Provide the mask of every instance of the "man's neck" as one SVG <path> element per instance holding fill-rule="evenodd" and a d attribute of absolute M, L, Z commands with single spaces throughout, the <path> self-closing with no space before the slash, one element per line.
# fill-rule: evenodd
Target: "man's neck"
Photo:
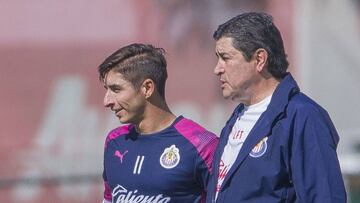
<path fill-rule="evenodd" d="M 176 117 L 169 109 L 166 104 L 162 107 L 160 108 L 156 106 L 154 106 L 150 104 L 147 108 L 144 114 L 144 117 L 140 123 L 136 125 L 136 129 L 139 133 L 144 134 L 149 134 L 153 133 L 158 132 L 168 127 L 173 123 L 176 118 Z"/>
<path fill-rule="evenodd" d="M 259 103 L 260 102 L 269 96 L 273 94 L 280 81 L 274 78 L 270 78 L 265 80 L 264 80 L 259 83 L 254 90 L 252 90 L 253 93 L 250 98 L 246 105 L 248 106 Z"/>

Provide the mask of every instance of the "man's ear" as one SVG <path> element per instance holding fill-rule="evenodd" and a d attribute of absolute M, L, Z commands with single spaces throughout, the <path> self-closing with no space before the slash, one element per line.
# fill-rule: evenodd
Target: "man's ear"
<path fill-rule="evenodd" d="M 155 90 L 155 84 L 153 80 L 149 79 L 145 79 L 142 84 L 140 88 L 142 89 L 140 90 L 143 94 L 146 97 L 144 98 L 148 98 L 152 96 Z"/>
<path fill-rule="evenodd" d="M 256 68 L 258 72 L 262 72 L 266 67 L 268 58 L 268 54 L 266 50 L 262 48 L 260 48 L 255 51 L 254 55 L 253 55 L 256 62 Z"/>

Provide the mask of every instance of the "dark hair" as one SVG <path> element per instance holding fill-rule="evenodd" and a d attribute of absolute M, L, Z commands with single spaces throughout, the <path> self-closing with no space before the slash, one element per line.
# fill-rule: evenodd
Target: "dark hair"
<path fill-rule="evenodd" d="M 243 53 L 245 59 L 249 61 L 257 49 L 262 48 L 266 50 L 268 54 L 268 71 L 276 78 L 283 78 L 285 75 L 289 64 L 287 60 L 280 32 L 274 24 L 270 15 L 264 13 L 250 12 L 241 14 L 220 25 L 213 35 L 214 39 L 218 40 L 223 37 L 227 37 L 232 38 L 232 43 L 235 48 Z"/>
<path fill-rule="evenodd" d="M 100 65 L 98 69 L 100 76 L 100 80 L 104 81 L 107 74 L 110 70 L 114 70 L 122 74 L 126 80 L 130 82 L 135 88 L 139 88 L 143 81 L 148 78 L 154 81 L 156 87 L 160 95 L 165 99 L 165 84 L 167 77 L 167 72 L 166 68 L 167 64 L 164 56 L 165 52 L 163 48 L 156 48 L 152 45 L 135 43 L 121 48 L 105 59 L 105 61 Z"/>

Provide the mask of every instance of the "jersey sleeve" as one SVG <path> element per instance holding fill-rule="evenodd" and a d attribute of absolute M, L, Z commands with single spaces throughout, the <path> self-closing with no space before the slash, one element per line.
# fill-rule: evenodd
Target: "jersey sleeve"
<path fill-rule="evenodd" d="M 111 202 L 112 198 L 111 194 L 111 190 L 109 185 L 107 181 L 107 178 L 105 168 L 103 171 L 104 190 L 104 203 L 105 201 L 105 200 Z"/>
<path fill-rule="evenodd" d="M 111 188 L 109 184 L 108 185 L 108 181 L 106 173 L 106 166 L 105 161 L 106 163 L 106 158 L 105 154 L 107 149 L 110 142 L 120 136 L 125 135 L 128 133 L 131 126 L 132 125 L 123 125 L 111 131 L 107 136 L 105 142 L 104 151 L 104 155 L 103 160 L 104 158 L 103 167 L 103 172 L 104 190 L 104 200 L 109 201 L 111 202 L 112 200 Z"/>
<path fill-rule="evenodd" d="M 111 138 L 111 134 L 110 132 L 105 141 L 103 161 L 103 175 L 102 173 L 104 188 L 104 193 L 103 191 L 104 198 L 103 203 L 107 201 L 110 201 L 110 203 L 112 199 L 110 186 L 109 186 L 107 177 L 106 172 L 105 162 L 106 157 L 105 154 L 108 147 L 108 142 L 109 142 Z"/>
<path fill-rule="evenodd" d="M 346 194 L 341 172 L 336 152 L 336 150 L 339 139 L 338 135 L 327 113 L 320 110 L 316 109 L 311 112 L 305 113 L 305 116 L 298 115 L 295 120 L 294 135 L 292 149 L 291 164 L 292 180 L 299 202 L 346 202 Z"/>
<path fill-rule="evenodd" d="M 109 201 L 105 199 L 104 199 L 102 203 L 111 203 L 111 201 Z"/>
<path fill-rule="evenodd" d="M 207 131 L 198 137 L 201 139 L 198 148 L 198 156 L 196 162 L 196 172 L 195 172 L 198 183 L 204 188 L 205 191 L 210 176 L 212 172 L 212 165 L 214 153 L 216 149 L 218 143 L 218 139 L 214 134 Z"/>

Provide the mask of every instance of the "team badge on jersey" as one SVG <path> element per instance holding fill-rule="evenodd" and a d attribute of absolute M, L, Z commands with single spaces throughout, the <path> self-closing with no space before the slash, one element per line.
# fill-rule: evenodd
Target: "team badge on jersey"
<path fill-rule="evenodd" d="M 261 156 L 266 153 L 267 147 L 267 141 L 268 137 L 263 138 L 254 148 L 253 148 L 249 154 L 252 157 L 256 158 Z"/>
<path fill-rule="evenodd" d="M 173 168 L 177 166 L 180 160 L 180 158 L 179 149 L 174 145 L 169 146 L 171 147 L 166 148 L 160 157 L 160 162 L 161 166 L 167 169 L 169 169 Z"/>

